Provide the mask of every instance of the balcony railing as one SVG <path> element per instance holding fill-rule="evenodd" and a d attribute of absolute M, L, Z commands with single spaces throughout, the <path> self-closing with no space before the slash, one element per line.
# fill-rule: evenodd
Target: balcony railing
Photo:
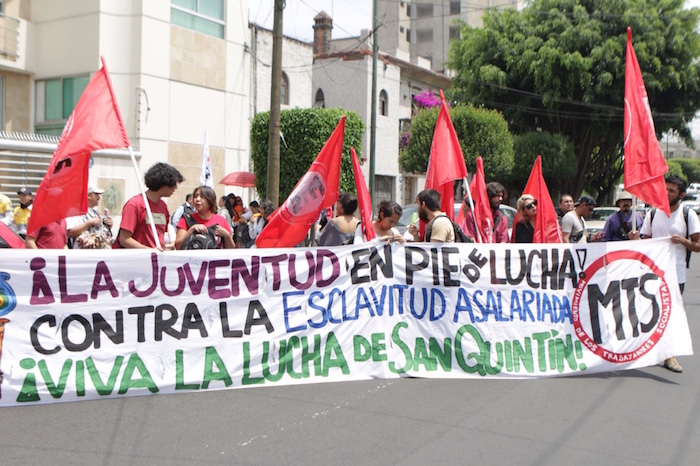
<path fill-rule="evenodd" d="M 11 59 L 15 59 L 19 57 L 19 29 L 20 23 L 19 19 L 0 14 L 0 56 Z"/>

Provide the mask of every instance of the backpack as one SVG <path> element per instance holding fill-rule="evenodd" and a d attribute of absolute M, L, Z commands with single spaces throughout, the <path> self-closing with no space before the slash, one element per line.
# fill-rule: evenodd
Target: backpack
<path fill-rule="evenodd" d="M 189 235 L 182 246 L 182 250 L 216 249 L 218 247 L 215 234 L 216 224 L 207 228 L 207 233 L 203 234 L 199 233 Z M 184 216 L 188 229 L 197 223 L 188 212 Z"/>
<path fill-rule="evenodd" d="M 453 227 L 455 240 L 455 243 L 472 243 L 475 241 L 466 235 L 458 225 L 446 215 L 438 215 L 427 225 L 425 233 L 425 241 L 429 242 L 431 237 L 432 231 L 433 221 L 440 217 L 444 217 L 449 219 Z"/>
<path fill-rule="evenodd" d="M 683 215 L 686 226 L 686 238 L 689 238 L 688 221 L 690 206 L 686 205 L 683 205 Z M 689 268 L 689 265 L 691 257 L 691 251 L 686 248 L 686 268 Z M 656 213 L 657 208 L 652 208 L 649 213 L 650 217 L 650 228 Z"/>
<path fill-rule="evenodd" d="M 251 241 L 251 236 L 250 238 L 248 224 L 246 223 L 236 225 L 235 237 L 236 241 L 244 246 Z"/>

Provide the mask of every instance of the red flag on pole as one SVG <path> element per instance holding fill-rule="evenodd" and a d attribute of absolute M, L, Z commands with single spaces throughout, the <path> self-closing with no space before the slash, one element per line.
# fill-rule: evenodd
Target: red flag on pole
<path fill-rule="evenodd" d="M 626 190 L 645 202 L 664 211 L 667 215 L 671 215 L 664 177 L 668 170 L 667 166 L 657 140 L 647 94 L 635 52 L 632 43 L 631 27 L 627 31 L 626 68 L 625 77 L 624 148 L 624 186 Z"/>
<path fill-rule="evenodd" d="M 476 160 L 476 171 L 470 184 L 470 191 L 474 206 L 473 211 L 465 217 L 465 222 L 467 234 L 477 242 L 484 243 L 491 243 L 493 239 L 494 222 L 486 189 L 483 161 L 482 157 L 478 156 Z M 477 224 L 479 230 L 477 235 L 476 228 Z"/>
<path fill-rule="evenodd" d="M 127 148 L 130 144 L 114 94 L 105 62 L 102 57 L 102 67 L 89 82 L 65 126 L 47 171 L 37 191 L 27 229 L 29 234 L 50 223 L 66 217 L 79 215 L 87 212 L 87 190 L 89 161 L 92 151 L 110 148 Z"/>
<path fill-rule="evenodd" d="M 376 233 L 373 226 L 372 217 L 372 204 L 370 194 L 367 188 L 362 170 L 354 148 L 355 147 L 351 147 L 351 153 L 357 194 L 360 213 L 361 227 L 365 241 L 370 241 L 376 238 Z"/>
<path fill-rule="evenodd" d="M 533 243 L 562 243 L 561 231 L 557 215 L 545 181 L 542 174 L 542 168 L 541 155 L 538 155 L 533 166 L 531 173 L 524 190 L 522 194 L 531 194 L 537 201 L 537 214 L 533 239 Z M 519 215 L 516 214 L 510 241 L 514 242 L 515 238 L 515 226 L 519 220 Z"/>
<path fill-rule="evenodd" d="M 434 133 L 426 176 L 426 189 L 437 189 L 441 194 L 441 208 L 452 220 L 454 217 L 454 197 L 453 180 L 467 178 L 468 174 L 462 152 L 448 109 L 442 90 L 440 89 L 441 105 Z"/>
<path fill-rule="evenodd" d="M 270 216 L 268 223 L 254 242 L 258 248 L 291 247 L 296 245 L 303 240 L 309 229 L 318 219 L 323 209 L 331 206 L 338 200 L 341 162 L 346 117 L 343 116 L 332 134 L 307 172 L 297 184 L 285 202 Z"/>

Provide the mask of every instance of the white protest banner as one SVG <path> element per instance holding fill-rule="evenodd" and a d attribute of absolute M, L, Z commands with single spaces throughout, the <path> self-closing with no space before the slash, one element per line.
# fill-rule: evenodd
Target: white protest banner
<path fill-rule="evenodd" d="M 441 378 L 497 377 L 514 378 L 574 375 L 656 365 L 667 357 L 692 354 L 692 344 L 668 238 L 585 245 L 427 244 L 387 245 L 381 242 L 332 248 L 154 252 L 131 250 L 103 251 L 79 250 L 5 250 L 0 268 L 0 368 L 4 374 L 0 390 L 0 406 L 261 386 L 413 376 Z"/>

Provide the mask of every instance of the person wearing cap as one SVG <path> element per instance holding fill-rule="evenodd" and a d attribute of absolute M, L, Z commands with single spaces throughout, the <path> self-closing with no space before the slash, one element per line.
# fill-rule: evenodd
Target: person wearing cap
<path fill-rule="evenodd" d="M 7 196 L 1 193 L 0 194 L 0 223 L 2 223 L 9 227 L 10 227 L 14 221 L 14 217 L 11 199 Z"/>
<path fill-rule="evenodd" d="M 593 198 L 584 194 L 574 205 L 574 209 L 565 214 L 561 223 L 563 243 L 587 243 L 586 233 L 585 218 L 589 217 L 592 213 L 597 204 Z M 599 232 L 592 238 L 595 241 L 599 240 L 603 232 Z"/>
<path fill-rule="evenodd" d="M 610 241 L 620 241 L 630 239 L 629 234 L 633 229 L 633 215 L 636 226 L 635 231 L 641 228 L 643 220 L 641 215 L 633 213 L 631 208 L 633 200 L 632 194 L 626 191 L 622 191 L 618 196 L 615 204 L 620 210 L 608 218 L 602 231 L 602 236 L 601 241 L 605 242 Z"/>
<path fill-rule="evenodd" d="M 33 194 L 27 187 L 24 187 L 17 192 L 20 201 L 20 205 L 14 208 L 13 215 L 13 220 L 14 222 L 12 226 L 13 231 L 23 238 L 26 238 L 28 220 L 31 214 Z"/>
<path fill-rule="evenodd" d="M 101 196 L 105 192 L 93 185 L 88 185 L 88 208 L 86 213 L 82 215 L 70 217 L 66 219 L 68 237 L 71 239 L 73 249 L 108 249 L 112 247 L 112 232 L 113 220 L 106 215 L 102 216 L 97 209 Z"/>

